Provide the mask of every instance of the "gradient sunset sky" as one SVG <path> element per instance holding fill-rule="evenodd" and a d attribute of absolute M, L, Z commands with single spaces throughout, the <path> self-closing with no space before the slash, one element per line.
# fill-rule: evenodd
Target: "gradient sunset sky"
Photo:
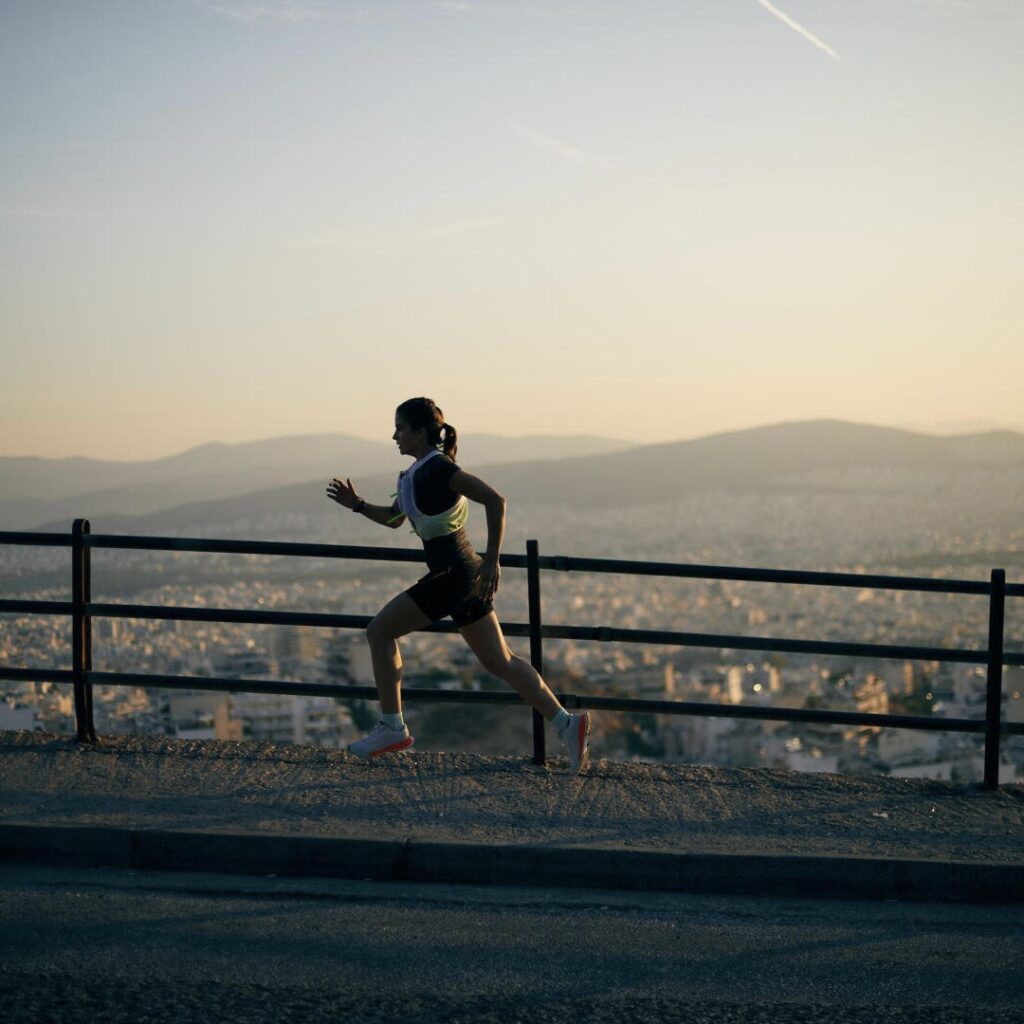
<path fill-rule="evenodd" d="M 792 419 L 833 417 L 946 432 L 1001 426 L 1024 430 L 1024 130 L 1024 4 L 1017 0 L 724 0 L 377 2 L 298 0 L 5 0 L 0 7 L 0 454 L 149 459 L 210 441 L 236 442 L 289 434 L 337 432 L 387 440 L 397 402 L 429 394 L 463 433 L 596 433 L 649 443 Z"/>

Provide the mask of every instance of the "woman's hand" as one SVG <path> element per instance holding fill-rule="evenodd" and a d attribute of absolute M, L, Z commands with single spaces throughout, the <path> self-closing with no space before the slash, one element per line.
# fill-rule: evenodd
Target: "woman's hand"
<path fill-rule="evenodd" d="M 349 509 L 354 509 L 359 500 L 351 481 L 347 478 L 343 481 L 339 478 L 333 478 L 326 490 L 327 495 L 333 500 Z"/>
<path fill-rule="evenodd" d="M 492 600 L 498 588 L 500 577 L 500 566 L 497 558 L 485 557 L 482 561 L 473 585 L 474 592 L 481 598 L 486 601 Z"/>

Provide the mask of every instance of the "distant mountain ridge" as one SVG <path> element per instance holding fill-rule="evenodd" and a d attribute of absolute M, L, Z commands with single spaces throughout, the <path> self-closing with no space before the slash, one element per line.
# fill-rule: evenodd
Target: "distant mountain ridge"
<path fill-rule="evenodd" d="M 525 500 L 542 500 L 605 507 L 645 505 L 678 498 L 701 489 L 746 490 L 773 489 L 786 479 L 827 471 L 862 469 L 949 472 L 974 468 L 1024 467 L 1024 434 L 1005 431 L 941 438 L 896 429 L 832 420 L 783 423 L 711 435 L 689 441 L 665 443 L 602 456 L 560 461 L 556 466 L 534 463 L 495 467 L 491 480 Z"/>
<path fill-rule="evenodd" d="M 387 441 L 369 441 L 338 434 L 292 436 L 238 444 L 209 443 L 160 459 L 121 463 L 87 458 L 0 457 L 0 529 L 27 529 L 39 523 L 77 515 L 75 508 L 89 507 L 95 514 L 141 515 L 159 512 L 188 503 L 226 500 L 232 497 L 341 474 L 356 475 L 377 472 L 390 463 L 401 469 L 394 445 Z M 503 437 L 477 433 L 460 439 L 460 450 L 466 457 L 492 464 L 510 460 L 555 458 L 628 449 L 633 443 L 618 439 L 590 436 Z"/>
<path fill-rule="evenodd" d="M 697 439 L 552 459 L 494 463 L 460 458 L 460 462 L 503 492 L 511 502 L 584 508 L 625 508 L 675 500 L 700 490 L 746 491 L 821 488 L 823 475 L 860 470 L 888 474 L 933 473 L 947 476 L 979 470 L 1024 469 L 1024 434 L 1004 430 L 946 438 L 835 420 L 784 423 L 712 435 Z M 331 510 L 323 491 L 328 476 L 340 471 L 355 478 L 355 470 L 334 465 L 331 473 L 294 485 L 266 489 L 221 500 L 184 504 L 147 515 L 102 514 L 81 505 L 73 514 L 91 517 L 94 531 L 153 533 L 295 513 L 317 516 Z M 404 462 L 392 472 L 362 476 L 357 485 L 369 500 L 385 501 Z M 68 521 L 57 521 L 45 528 L 66 530 Z"/>

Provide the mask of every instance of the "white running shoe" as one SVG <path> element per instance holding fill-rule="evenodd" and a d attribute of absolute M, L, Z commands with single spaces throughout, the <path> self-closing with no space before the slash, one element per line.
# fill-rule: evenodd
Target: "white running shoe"
<path fill-rule="evenodd" d="M 371 758 L 390 752 L 397 752 L 412 747 L 414 741 L 406 725 L 400 730 L 394 729 L 382 721 L 378 721 L 373 730 L 366 736 L 350 744 L 347 749 L 351 753 L 362 758 Z"/>
<path fill-rule="evenodd" d="M 589 758 L 589 745 L 588 738 L 591 726 L 589 711 L 585 710 L 580 714 L 570 714 L 570 722 L 559 735 L 565 745 L 568 753 L 570 774 L 575 775 L 587 766 Z"/>

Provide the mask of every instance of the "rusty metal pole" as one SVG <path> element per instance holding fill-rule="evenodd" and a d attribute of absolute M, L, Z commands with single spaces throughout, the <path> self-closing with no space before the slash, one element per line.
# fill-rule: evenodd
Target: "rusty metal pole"
<path fill-rule="evenodd" d="M 534 540 L 527 540 L 527 569 L 531 664 L 538 673 L 543 675 L 543 664 L 541 630 L 541 607 L 538 556 L 538 542 Z M 532 713 L 534 749 L 533 762 L 543 766 L 546 762 L 544 718 L 535 708 Z"/>
<path fill-rule="evenodd" d="M 997 789 L 999 784 L 1000 738 L 1000 724 L 1002 704 L 1002 687 L 1006 574 L 1004 569 L 993 569 L 991 575 L 986 704 L 986 721 L 984 759 L 984 780 L 983 785 L 985 789 Z"/>

